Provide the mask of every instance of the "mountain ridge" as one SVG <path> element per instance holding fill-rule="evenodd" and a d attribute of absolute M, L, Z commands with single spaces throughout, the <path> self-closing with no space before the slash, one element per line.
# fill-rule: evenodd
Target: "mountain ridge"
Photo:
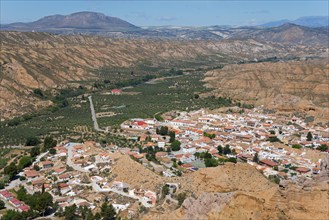
<path fill-rule="evenodd" d="M 318 27 L 329 26 L 329 16 L 303 16 L 305 17 L 301 17 L 294 20 L 290 20 L 286 19 L 275 21 L 271 21 L 260 25 L 258 26 L 267 27 L 277 27 L 282 25 L 286 23 L 290 23 L 303 26 L 310 27 Z"/>
<path fill-rule="evenodd" d="M 140 28 L 128 22 L 118 18 L 108 16 L 102 13 L 94 12 L 82 11 L 84 12 L 78 12 L 67 15 L 54 15 L 46 16 L 36 21 L 24 23 L 25 22 L 18 22 L 10 24 L 1 25 L 1 29 L 4 30 L 32 31 L 54 31 L 62 29 L 66 29 L 79 30 L 81 31 L 91 29 L 107 31 L 132 31 L 139 30 Z"/>

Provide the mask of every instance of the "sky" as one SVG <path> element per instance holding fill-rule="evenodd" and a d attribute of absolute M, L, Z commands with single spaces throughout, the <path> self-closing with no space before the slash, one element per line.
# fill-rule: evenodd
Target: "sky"
<path fill-rule="evenodd" d="M 57 14 L 65 15 L 81 11 L 89 11 L 100 12 L 110 16 L 118 17 L 131 23 L 138 26 L 160 26 L 164 25 L 195 26 L 224 25 L 255 25 L 277 20 L 286 19 L 293 20 L 303 16 L 328 16 L 329 12 L 329 4 L 327 0 L 305 0 L 301 1 L 297 0 L 253 0 L 255 1 L 244 0 L 190 1 L 186 0 L 182 1 L 177 1 L 173 0 L 169 1 L 154 0 L 142 1 L 131 1 L 119 0 L 115 1 L 105 0 L 39 0 L 35 1 L 25 0 L 0 0 L 0 23 L 4 24 L 16 22 L 29 22 L 37 20 L 45 16 Z"/>

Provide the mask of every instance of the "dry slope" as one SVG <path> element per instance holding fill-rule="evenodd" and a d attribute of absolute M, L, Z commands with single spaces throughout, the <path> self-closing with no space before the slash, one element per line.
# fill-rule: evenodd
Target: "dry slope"
<path fill-rule="evenodd" d="M 168 211 L 163 214 L 151 214 L 145 217 L 145 219 L 220 219 L 327 219 L 328 215 L 329 202 L 327 192 L 327 180 L 311 185 L 307 190 L 300 186 L 294 185 L 290 185 L 286 190 L 280 190 L 278 185 L 270 182 L 251 165 L 237 163 L 239 164 L 228 164 L 214 168 L 207 168 L 187 175 L 182 178 L 182 189 L 179 191 L 187 191 L 193 194 L 183 202 L 182 207 L 174 211 Z"/>
<path fill-rule="evenodd" d="M 185 63 L 211 63 L 215 65 L 225 62 L 246 59 L 260 58 L 277 56 L 282 57 L 289 55 L 300 56 L 321 54 L 325 48 L 319 48 L 300 46 L 285 47 L 279 44 L 261 43 L 251 40 L 203 41 L 143 40 L 112 39 L 103 37 L 74 35 L 70 36 L 63 36 L 44 33 L 0 32 L 1 45 L 0 62 L 0 112 L 1 118 L 8 118 L 29 111 L 37 110 L 40 105 L 50 104 L 41 102 L 31 95 L 32 89 L 37 88 L 47 89 L 63 87 L 70 81 L 88 80 L 96 77 L 92 74 L 92 70 L 105 66 L 110 67 L 130 67 L 146 60 L 153 66 L 162 66 L 168 68 Z"/>
<path fill-rule="evenodd" d="M 215 96 L 226 96 L 258 105 L 263 105 L 268 108 L 275 109 L 282 111 L 288 111 L 301 110 L 324 120 L 328 119 L 329 95 L 329 63 L 325 60 L 312 60 L 308 61 L 298 61 L 286 62 L 245 64 L 239 65 L 228 65 L 221 69 L 207 72 L 205 80 L 206 86 L 214 89 L 213 92 Z"/>

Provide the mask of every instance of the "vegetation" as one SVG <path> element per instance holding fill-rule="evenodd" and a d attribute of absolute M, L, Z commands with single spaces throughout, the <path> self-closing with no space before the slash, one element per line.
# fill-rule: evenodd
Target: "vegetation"
<path fill-rule="evenodd" d="M 161 76 L 171 70 L 166 70 L 162 71 L 158 68 L 145 68 L 145 70 L 104 68 L 103 70 L 97 72 L 102 79 L 100 88 L 96 88 L 92 91 L 87 91 L 85 85 L 78 88 L 64 89 L 60 90 L 57 95 L 53 96 L 43 93 L 47 98 L 52 100 L 55 104 L 49 108 L 8 121 L 0 122 L 0 145 L 25 144 L 27 138 L 32 137 L 36 137 L 41 138 L 51 133 L 54 139 L 63 140 L 73 136 L 82 135 L 83 138 L 89 138 L 97 139 L 99 134 L 93 133 L 87 133 L 93 130 L 89 103 L 88 103 L 83 95 L 87 92 L 93 92 L 93 100 L 96 112 L 113 112 L 114 116 L 99 118 L 98 122 L 101 127 L 109 126 L 114 128 L 127 119 L 139 117 L 144 118 L 155 117 L 159 120 L 163 120 L 160 113 L 172 110 L 192 110 L 199 109 L 203 107 L 212 109 L 220 107 L 236 105 L 229 99 L 212 97 L 204 97 L 194 98 L 194 94 L 198 94 L 209 91 L 203 85 L 202 78 L 204 77 L 198 72 L 187 73 L 189 75 L 180 75 L 180 71 L 175 76 L 159 80 L 154 83 L 146 84 L 144 80 L 154 78 L 149 76 L 143 78 L 144 75 L 150 75 Z M 110 89 L 117 88 L 120 81 L 124 82 L 137 78 L 145 79 L 133 88 L 125 88 L 125 94 L 115 96 L 110 96 L 104 93 Z M 82 84 L 85 82 L 78 82 Z"/>
<path fill-rule="evenodd" d="M 214 134 L 210 134 L 206 132 L 203 133 L 204 136 L 209 138 L 212 139 L 216 137 L 216 135 Z"/>
<path fill-rule="evenodd" d="M 258 153 L 256 152 L 253 158 L 253 162 L 258 163 L 259 161 Z"/>
<path fill-rule="evenodd" d="M 25 143 L 26 146 L 35 146 L 39 144 L 40 144 L 40 139 L 34 136 L 32 137 L 28 137 Z"/>
<path fill-rule="evenodd" d="M 183 193 L 179 193 L 177 197 L 179 207 L 180 206 L 181 206 L 185 199 L 186 199 L 187 195 L 185 192 L 181 192 Z"/>
<path fill-rule="evenodd" d="M 206 167 L 217 167 L 219 163 L 217 159 L 213 158 L 205 158 L 205 161 L 204 159 Z"/>
<path fill-rule="evenodd" d="M 24 202 L 31 207 L 31 209 L 38 212 L 39 214 L 43 216 L 50 211 L 55 207 L 53 202 L 53 198 L 52 195 L 47 192 L 37 192 L 32 195 L 27 193 L 26 189 L 23 187 L 21 187 L 17 192 L 17 199 L 18 199 Z"/>
<path fill-rule="evenodd" d="M 273 137 L 269 137 L 267 140 L 267 141 L 272 142 L 281 142 L 281 140 L 275 136 Z"/>
<path fill-rule="evenodd" d="M 302 146 L 298 144 L 294 144 L 293 143 L 292 148 L 299 149 L 303 148 L 302 147 Z"/>
<path fill-rule="evenodd" d="M 328 151 L 328 146 L 323 144 L 324 145 L 320 145 L 317 149 L 321 151 Z"/>
<path fill-rule="evenodd" d="M 52 138 L 51 136 L 47 136 L 44 140 L 44 149 L 47 150 L 56 146 L 57 145 L 57 141 Z"/>
<path fill-rule="evenodd" d="M 310 132 L 308 132 L 306 137 L 307 139 L 307 141 L 312 141 L 313 137 L 312 133 Z"/>
<path fill-rule="evenodd" d="M 171 150 L 174 151 L 178 151 L 182 148 L 180 148 L 181 142 L 177 140 L 174 140 L 171 144 Z"/>

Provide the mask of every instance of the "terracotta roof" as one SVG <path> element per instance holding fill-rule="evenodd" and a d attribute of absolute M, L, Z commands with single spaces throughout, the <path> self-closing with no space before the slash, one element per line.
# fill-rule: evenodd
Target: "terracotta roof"
<path fill-rule="evenodd" d="M 299 167 L 295 169 L 297 170 L 295 171 L 300 172 L 304 172 L 302 173 L 306 172 L 305 173 L 310 171 L 310 169 L 305 167 Z"/>
<path fill-rule="evenodd" d="M 23 202 L 15 198 L 12 198 L 11 200 L 10 198 L 10 202 L 16 206 L 19 206 L 17 205 L 23 204 Z"/>
<path fill-rule="evenodd" d="M 21 211 L 26 212 L 30 210 L 30 207 L 29 206 L 24 204 L 24 205 L 19 206 L 18 209 L 23 210 Z"/>
<path fill-rule="evenodd" d="M 27 170 L 29 171 L 25 171 L 24 174 L 28 177 L 34 177 L 39 176 L 39 172 L 38 172 L 34 170 Z"/>
<path fill-rule="evenodd" d="M 265 160 L 260 160 L 259 162 L 267 165 L 273 167 L 274 166 L 278 166 L 279 164 L 273 161 L 268 159 L 263 159 Z"/>

